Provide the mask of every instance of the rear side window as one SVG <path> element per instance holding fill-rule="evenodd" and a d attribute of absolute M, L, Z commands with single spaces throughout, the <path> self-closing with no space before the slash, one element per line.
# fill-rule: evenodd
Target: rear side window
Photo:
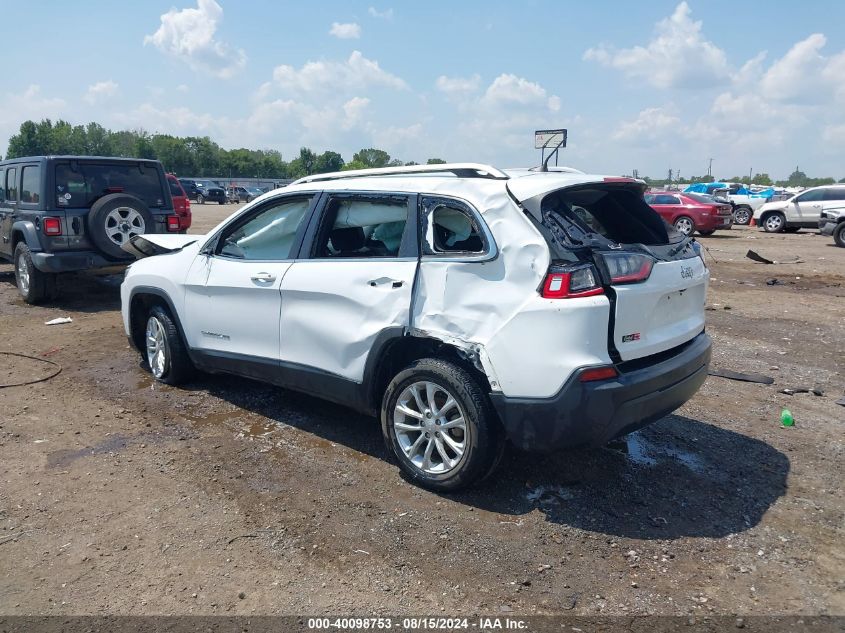
<path fill-rule="evenodd" d="M 40 177 L 41 169 L 39 165 L 33 166 L 25 166 L 22 168 L 21 191 L 21 203 L 38 203 L 40 200 Z"/>
<path fill-rule="evenodd" d="M 845 187 L 837 187 L 825 190 L 824 201 L 845 201 Z"/>
<path fill-rule="evenodd" d="M 144 167 L 133 163 L 118 164 L 77 162 L 79 163 L 58 163 L 55 168 L 56 201 L 59 206 L 76 207 L 89 207 L 102 197 L 111 193 L 123 193 L 137 197 L 149 207 L 164 207 L 168 198 L 162 188 L 158 170 L 153 167 Z"/>
<path fill-rule="evenodd" d="M 17 201 L 17 186 L 16 182 L 17 170 L 16 168 L 8 168 L 6 172 L 5 185 L 5 197 L 7 201 L 13 202 Z"/>
<path fill-rule="evenodd" d="M 0 202 L 4 202 L 6 198 L 5 195 L 5 168 L 0 168 Z"/>
<path fill-rule="evenodd" d="M 321 230 L 317 239 L 316 258 L 377 258 L 398 256 L 408 217 L 408 200 L 400 197 L 369 198 L 361 197 L 333 198 L 327 205 Z"/>
<path fill-rule="evenodd" d="M 423 212 L 426 219 L 426 254 L 476 254 L 485 252 L 486 248 L 483 233 L 475 216 L 459 202 L 447 199 L 433 198 L 423 198 Z"/>

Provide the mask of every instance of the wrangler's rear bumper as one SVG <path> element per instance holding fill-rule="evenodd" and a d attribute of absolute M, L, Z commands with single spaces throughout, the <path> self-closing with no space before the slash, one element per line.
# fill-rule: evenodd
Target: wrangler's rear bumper
<path fill-rule="evenodd" d="M 512 442 L 522 450 L 547 451 L 583 445 L 603 445 L 615 437 L 634 431 L 671 413 L 694 395 L 706 379 L 711 355 L 711 338 L 703 332 L 693 340 L 672 352 L 657 355 L 655 359 L 622 363 L 618 368 L 621 374 L 615 379 L 583 383 L 579 381 L 579 372 L 574 373 L 557 395 L 547 399 L 511 398 L 498 394 L 491 394 L 492 401 Z"/>

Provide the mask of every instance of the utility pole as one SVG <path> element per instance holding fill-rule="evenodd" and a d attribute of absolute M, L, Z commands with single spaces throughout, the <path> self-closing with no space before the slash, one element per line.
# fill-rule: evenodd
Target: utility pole
<path fill-rule="evenodd" d="M 750 183 L 751 185 L 753 176 L 752 178 L 753 167 L 749 169 L 749 185 Z"/>
<path fill-rule="evenodd" d="M 714 159 L 713 158 L 709 158 L 708 175 L 708 176 L 712 176 L 712 163 Z"/>
<path fill-rule="evenodd" d="M 667 178 L 668 183 L 671 183 L 673 178 L 673 172 L 672 168 L 669 168 L 668 173 L 668 180 Z"/>

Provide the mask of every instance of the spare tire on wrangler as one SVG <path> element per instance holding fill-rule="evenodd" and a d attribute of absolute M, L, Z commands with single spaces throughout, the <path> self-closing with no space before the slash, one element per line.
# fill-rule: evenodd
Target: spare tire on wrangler
<path fill-rule="evenodd" d="M 155 232 L 154 218 L 144 202 L 135 196 L 119 193 L 103 196 L 93 204 L 88 215 L 87 223 L 89 237 L 97 248 L 109 257 L 121 259 L 131 257 L 120 248 L 134 236 Z"/>

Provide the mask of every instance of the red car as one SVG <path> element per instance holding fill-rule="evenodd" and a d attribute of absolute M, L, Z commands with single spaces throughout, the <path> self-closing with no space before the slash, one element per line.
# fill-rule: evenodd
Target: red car
<path fill-rule="evenodd" d="M 191 226 L 192 220 L 190 201 L 182 186 L 174 174 L 166 174 L 173 202 L 174 209 L 177 217 L 173 220 L 168 219 L 168 231 L 184 233 Z"/>
<path fill-rule="evenodd" d="M 677 230 L 685 235 L 690 235 L 695 231 L 704 236 L 710 235 L 719 229 L 729 229 L 732 224 L 732 208 L 730 204 L 716 202 L 712 197 L 703 194 L 660 191 L 650 191 L 645 194 L 645 200 L 654 210 Z"/>

